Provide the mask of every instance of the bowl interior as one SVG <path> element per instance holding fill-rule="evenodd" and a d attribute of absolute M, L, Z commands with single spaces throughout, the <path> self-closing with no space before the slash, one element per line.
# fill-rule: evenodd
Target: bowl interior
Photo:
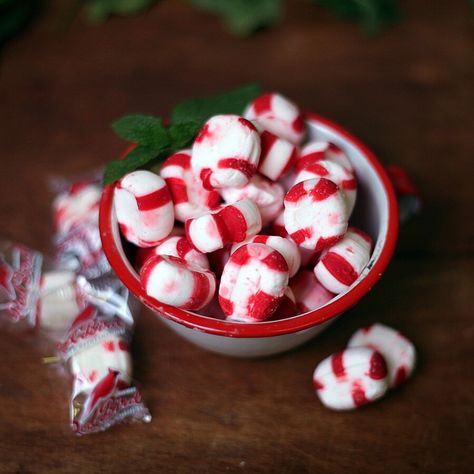
<path fill-rule="evenodd" d="M 324 322 L 338 315 L 353 305 L 368 291 L 379 278 L 392 256 L 398 231 L 398 213 L 393 189 L 382 166 L 368 149 L 355 138 L 339 126 L 313 114 L 307 114 L 308 138 L 333 142 L 342 148 L 347 154 L 356 172 L 358 183 L 358 191 L 357 200 L 351 223 L 367 232 L 374 240 L 374 249 L 369 263 L 358 279 L 347 292 L 339 295 L 322 307 L 307 313 L 283 320 L 250 324 L 224 321 L 182 310 L 160 303 L 147 295 L 141 286 L 138 275 L 129 260 L 123 247 L 113 206 L 113 185 L 106 187 L 101 205 L 100 216 L 100 229 L 104 250 L 112 266 L 127 287 L 146 305 L 158 314 L 191 328 L 215 334 L 236 337 L 264 337 L 302 330 Z"/>

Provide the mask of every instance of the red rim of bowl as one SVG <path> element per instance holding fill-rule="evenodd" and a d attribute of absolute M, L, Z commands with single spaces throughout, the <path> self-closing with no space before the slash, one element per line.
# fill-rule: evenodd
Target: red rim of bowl
<path fill-rule="evenodd" d="M 107 185 L 104 189 L 101 201 L 99 221 L 100 233 L 104 251 L 112 267 L 125 286 L 149 308 L 166 318 L 192 329 L 220 336 L 249 338 L 277 336 L 304 330 L 327 321 L 338 316 L 356 304 L 373 286 L 380 278 L 390 261 L 395 248 L 398 232 L 398 208 L 395 193 L 390 180 L 383 166 L 366 146 L 341 126 L 315 114 L 309 112 L 304 115 L 307 120 L 316 122 L 334 130 L 352 145 L 358 149 L 370 163 L 381 181 L 388 200 L 388 216 L 387 235 L 379 256 L 364 278 L 341 297 L 316 310 L 290 318 L 271 322 L 249 323 L 242 323 L 230 322 L 192 313 L 161 303 L 147 295 L 142 286 L 139 279 L 129 268 L 114 243 L 111 217 L 113 203 L 114 183 Z"/>

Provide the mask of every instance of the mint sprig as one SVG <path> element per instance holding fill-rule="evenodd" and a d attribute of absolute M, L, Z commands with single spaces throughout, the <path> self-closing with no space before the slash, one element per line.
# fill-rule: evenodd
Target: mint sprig
<path fill-rule="evenodd" d="M 261 87 L 255 84 L 249 84 L 221 94 L 187 100 L 176 105 L 171 114 L 171 122 L 169 127 L 165 127 L 161 118 L 148 115 L 135 114 L 123 116 L 112 124 L 113 129 L 121 138 L 137 145 L 123 160 L 115 160 L 108 163 L 104 175 L 104 184 L 109 184 L 119 179 L 126 174 L 139 168 L 153 166 L 162 161 L 171 154 L 189 145 L 195 137 L 207 119 L 216 114 L 241 114 L 248 103 L 261 93 Z"/>

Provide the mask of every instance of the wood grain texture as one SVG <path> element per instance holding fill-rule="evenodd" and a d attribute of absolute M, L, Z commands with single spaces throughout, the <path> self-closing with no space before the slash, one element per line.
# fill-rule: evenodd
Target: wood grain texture
<path fill-rule="evenodd" d="M 213 16 L 197 12 L 183 1 L 167 0 L 139 18 L 115 19 L 98 28 L 75 22 L 67 35 L 55 32 L 56 6 L 27 33 L 6 48 L 0 66 L 0 184 L 2 236 L 47 251 L 51 237 L 49 176 L 83 173 L 116 156 L 123 145 L 107 125 L 121 114 L 134 111 L 166 115 L 175 101 L 255 80 L 286 94 L 308 108 L 345 125 L 373 148 L 384 162 L 403 165 L 418 183 L 426 203 L 423 215 L 402 229 L 397 255 L 383 279 L 366 298 L 315 340 L 285 355 L 259 360 L 233 360 L 202 351 L 177 337 L 145 310 L 140 317 L 133 346 L 137 377 L 154 417 L 152 424 L 118 428 L 99 435 L 75 438 L 67 428 L 68 382 L 51 369 L 41 366 L 43 351 L 19 336 L 0 332 L 0 473 L 199 472 L 469 472 L 472 468 L 473 385 L 472 380 L 472 278 L 474 267 L 473 187 L 474 61 L 470 13 L 467 2 L 405 2 L 406 20 L 375 40 L 361 36 L 355 25 L 337 20 L 322 10 L 300 1 L 290 2 L 286 19 L 280 27 L 243 41 L 227 35 Z M 332 413 L 322 407 L 313 393 L 310 376 L 317 362 L 342 347 L 356 328 L 376 320 L 390 324 L 409 334 L 419 350 L 420 364 L 415 376 L 406 386 L 377 403 L 353 413 Z"/>

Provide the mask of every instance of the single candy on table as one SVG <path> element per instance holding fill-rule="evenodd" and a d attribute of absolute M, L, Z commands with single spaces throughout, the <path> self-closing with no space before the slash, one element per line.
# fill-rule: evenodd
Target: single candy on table
<path fill-rule="evenodd" d="M 151 257 L 155 255 L 164 255 L 178 257 L 189 263 L 196 265 L 204 269 L 209 269 L 209 262 L 206 255 L 195 249 L 190 243 L 185 236 L 172 236 L 166 238 L 155 247 L 146 249 L 147 253 L 146 257 L 144 258 L 140 267 Z"/>
<path fill-rule="evenodd" d="M 231 253 L 235 252 L 240 247 L 248 243 L 257 243 L 264 244 L 278 251 L 285 259 L 287 263 L 289 271 L 289 277 L 294 276 L 300 267 L 301 261 L 298 248 L 295 243 L 286 238 L 270 235 L 257 235 L 241 243 L 234 244 L 231 249 Z"/>
<path fill-rule="evenodd" d="M 313 374 L 313 385 L 320 400 L 326 407 L 336 410 L 350 410 L 365 405 L 382 397 L 386 392 L 388 388 L 387 366 L 383 356 L 372 348 L 359 347 L 349 349 L 333 354 L 318 364 Z"/>
<path fill-rule="evenodd" d="M 298 145 L 302 142 L 306 133 L 306 129 L 303 117 L 298 107 L 288 99 L 280 94 L 276 93 L 266 93 L 259 96 L 250 103 L 244 112 L 244 116 L 248 119 L 258 123 L 259 126 L 273 134 L 286 140 L 293 144 Z"/>
<path fill-rule="evenodd" d="M 335 183 L 324 178 L 317 178 L 301 182 L 292 187 L 285 197 L 284 203 L 285 207 L 284 216 L 285 227 L 292 240 L 302 247 L 312 250 L 318 251 L 333 244 L 342 238 L 348 227 L 348 213 L 343 194 Z"/>
<path fill-rule="evenodd" d="M 139 247 L 151 247 L 156 245 L 163 239 L 169 235 L 174 226 L 174 213 L 173 204 L 169 191 L 163 178 L 149 171 L 139 170 L 127 174 L 117 183 L 114 193 L 114 204 L 120 229 L 125 238 Z"/>
<path fill-rule="evenodd" d="M 329 302 L 335 295 L 324 288 L 319 282 L 312 271 L 306 270 L 301 270 L 295 277 L 290 280 L 290 288 L 292 289 L 294 296 L 298 313 L 305 313 L 319 308 Z"/>
<path fill-rule="evenodd" d="M 332 181 L 337 184 L 339 188 L 343 191 L 347 207 L 348 216 L 352 213 L 356 201 L 357 187 L 357 183 L 353 173 L 351 171 L 336 163 L 328 160 L 319 160 L 308 161 L 310 160 L 301 160 L 296 167 L 297 172 L 295 177 L 294 184 L 310 179 L 323 177 Z"/>
<path fill-rule="evenodd" d="M 186 236 L 195 248 L 204 253 L 208 253 L 223 248 L 225 245 L 240 242 L 258 233 L 262 227 L 261 217 L 257 206 L 251 199 L 245 199 L 232 204 L 228 205 L 195 218 L 187 220 L 185 224 Z"/>
<path fill-rule="evenodd" d="M 73 184 L 68 191 L 60 193 L 53 201 L 53 215 L 56 228 L 58 232 L 63 233 L 68 232 L 72 226 L 85 222 L 97 220 L 100 200 L 102 191 L 101 187 L 88 181 L 82 181 Z"/>
<path fill-rule="evenodd" d="M 325 250 L 322 254 L 314 269 L 314 273 L 323 286 L 332 292 L 338 294 L 348 290 L 361 274 L 368 263 L 370 258 L 372 245 L 372 239 L 365 233 L 353 227 L 349 227 L 347 232 L 343 239 Z"/>
<path fill-rule="evenodd" d="M 312 162 L 316 160 L 326 160 L 331 161 L 342 166 L 350 172 L 354 173 L 353 166 L 345 152 L 340 147 L 333 143 L 324 141 L 313 141 L 308 143 L 302 148 L 298 159 L 296 165 L 302 167 L 308 162 Z"/>
<path fill-rule="evenodd" d="M 183 222 L 187 219 L 194 217 L 204 211 L 212 209 L 220 203 L 220 196 L 218 192 L 214 190 L 208 190 L 204 188 L 200 177 L 195 174 L 191 168 L 191 150 L 182 150 L 169 157 L 162 165 L 160 172 L 161 177 L 165 179 L 167 185 L 170 191 L 174 205 L 174 212 L 176 220 Z"/>
<path fill-rule="evenodd" d="M 416 364 L 416 351 L 414 345 L 404 336 L 398 331 L 380 323 L 376 323 L 369 326 L 362 328 L 355 332 L 349 341 L 348 347 L 369 347 L 376 350 L 382 354 L 385 359 L 387 364 L 389 384 L 392 389 L 402 384 L 412 373 Z"/>
<path fill-rule="evenodd" d="M 215 294 L 216 286 L 216 279 L 214 274 L 210 271 L 189 263 L 182 259 L 177 257 L 160 255 L 156 255 L 147 260 L 140 271 L 140 276 L 141 282 L 147 294 L 160 302 L 184 309 L 191 310 L 198 310 L 207 305 Z"/>
<path fill-rule="evenodd" d="M 224 312 L 229 320 L 244 322 L 257 322 L 269 319 L 277 309 L 280 303 L 288 284 L 288 265 L 281 254 L 267 245 L 251 243 L 242 246 L 231 255 L 224 269 L 221 279 L 219 290 L 219 302 Z"/>
<path fill-rule="evenodd" d="M 193 144 L 191 162 L 193 171 L 202 181 L 205 188 L 211 190 L 215 188 L 238 187 L 245 186 L 256 171 L 260 155 L 260 137 L 254 125 L 244 118 L 236 115 L 215 115 L 208 120 L 198 134 Z"/>
<path fill-rule="evenodd" d="M 257 206 L 260 212 L 262 220 L 262 225 L 266 225 L 276 218 L 282 212 L 283 208 L 284 190 L 278 183 L 273 183 L 260 175 L 256 174 L 252 178 L 248 184 L 241 188 L 226 188 L 221 190 L 221 194 L 226 203 L 231 204 L 244 199 L 251 199 Z"/>
<path fill-rule="evenodd" d="M 290 142 L 267 131 L 263 131 L 260 136 L 261 140 L 261 154 L 258 169 L 259 173 L 274 181 L 278 181 L 291 170 L 292 167 L 298 159 L 298 148 Z"/>

